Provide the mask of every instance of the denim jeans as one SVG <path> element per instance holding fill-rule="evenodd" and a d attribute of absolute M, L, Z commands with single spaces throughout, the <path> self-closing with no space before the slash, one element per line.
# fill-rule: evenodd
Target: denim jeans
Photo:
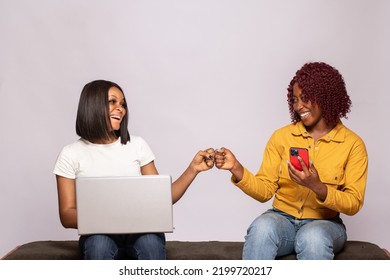
<path fill-rule="evenodd" d="M 336 217 L 328 220 L 320 219 L 298 219 L 283 212 L 275 209 L 270 209 L 255 219 L 248 229 L 244 244 L 243 255 L 243 259 L 249 260 L 250 259 L 266 260 L 275 259 L 276 257 L 295 253 L 298 259 L 305 260 L 330 260 L 334 258 L 334 254 L 342 250 L 347 239 L 346 229 L 340 217 Z"/>
<path fill-rule="evenodd" d="M 165 244 L 165 235 L 162 233 L 147 233 L 145 234 L 131 234 L 109 235 L 100 234 L 83 236 L 80 237 L 79 244 L 80 248 L 85 259 L 92 260 L 107 260 L 129 258 L 129 259 L 150 260 L 162 260 L 166 259 Z"/>

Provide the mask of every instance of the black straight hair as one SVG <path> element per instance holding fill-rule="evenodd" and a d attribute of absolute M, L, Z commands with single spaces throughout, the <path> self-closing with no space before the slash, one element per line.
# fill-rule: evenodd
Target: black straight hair
<path fill-rule="evenodd" d="M 122 93 L 124 95 L 123 91 L 119 85 L 113 82 L 104 80 L 95 80 L 85 85 L 81 93 L 78 108 L 76 122 L 76 131 L 77 135 L 86 140 L 93 143 L 106 140 L 110 140 L 110 131 L 113 131 L 109 117 L 109 110 L 108 93 L 110 88 L 115 87 L 119 89 Z M 128 130 L 128 113 L 126 113 L 121 123 L 119 130 L 114 131 L 116 136 L 121 138 L 121 143 L 125 144 L 130 141 L 130 136 Z M 125 98 L 124 101 L 125 108 L 127 108 L 127 103 Z"/>

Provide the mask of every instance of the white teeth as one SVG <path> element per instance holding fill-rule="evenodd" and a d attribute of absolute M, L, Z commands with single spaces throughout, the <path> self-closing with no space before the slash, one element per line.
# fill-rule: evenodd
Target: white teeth
<path fill-rule="evenodd" d="M 303 118 L 308 116 L 309 114 L 309 112 L 306 112 L 299 115 L 301 116 L 299 117 Z"/>
<path fill-rule="evenodd" d="M 122 119 L 118 116 L 114 115 L 113 115 L 110 117 L 118 120 Z"/>

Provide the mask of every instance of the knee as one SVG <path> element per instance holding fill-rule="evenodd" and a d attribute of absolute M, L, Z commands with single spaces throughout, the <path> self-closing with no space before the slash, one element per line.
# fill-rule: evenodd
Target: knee
<path fill-rule="evenodd" d="M 333 242 L 329 235 L 322 231 L 318 229 L 310 231 L 307 231 L 303 234 L 297 236 L 296 244 L 295 248 L 297 255 L 297 259 L 313 259 L 318 260 L 323 259 L 327 259 L 329 260 L 334 258 Z"/>
<path fill-rule="evenodd" d="M 287 219 L 276 213 L 272 213 L 268 212 L 260 216 L 254 220 L 248 229 L 247 236 L 246 234 L 243 255 L 243 259 L 275 259 L 281 247 L 283 252 L 292 249 L 291 235 L 292 227 L 290 223 Z"/>
<path fill-rule="evenodd" d="M 114 257 L 118 250 L 116 243 L 108 236 L 106 235 L 92 235 L 85 240 L 82 250 L 83 250 L 84 258 L 87 259 L 114 259 Z"/>
<path fill-rule="evenodd" d="M 143 234 L 138 237 L 134 245 L 134 249 L 136 250 L 138 259 L 149 259 L 153 260 L 164 259 L 166 258 L 165 245 L 165 238 L 163 234 L 156 234 L 150 233 L 152 234 Z"/>
<path fill-rule="evenodd" d="M 331 248 L 333 247 L 334 239 L 336 239 L 340 236 L 343 236 L 342 231 L 340 233 L 335 231 L 331 226 L 332 224 L 320 221 L 315 221 L 317 222 L 312 222 L 304 226 L 298 231 L 297 236 L 297 244 L 306 248 L 312 248 L 313 251 L 319 248 L 327 247 Z"/>
<path fill-rule="evenodd" d="M 306 248 L 306 250 L 313 250 L 313 251 L 322 247 L 331 247 L 332 245 L 332 241 L 325 235 L 314 235 L 306 234 L 299 237 L 296 242 L 298 246 Z"/>

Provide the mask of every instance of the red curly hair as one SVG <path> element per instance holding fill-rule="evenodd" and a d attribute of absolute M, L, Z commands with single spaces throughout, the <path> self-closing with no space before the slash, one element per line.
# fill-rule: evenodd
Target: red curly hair
<path fill-rule="evenodd" d="M 288 87 L 287 99 L 292 123 L 296 123 L 300 121 L 300 116 L 293 110 L 293 85 L 297 82 L 305 97 L 306 101 L 310 101 L 317 104 L 322 111 L 322 115 L 326 123 L 334 127 L 340 120 L 340 118 L 347 118 L 347 114 L 349 113 L 352 104 L 349 96 L 347 92 L 344 80 L 342 76 L 337 69 L 323 62 L 311 62 L 303 65 L 302 68 L 297 71 L 294 77 L 291 81 Z"/>

